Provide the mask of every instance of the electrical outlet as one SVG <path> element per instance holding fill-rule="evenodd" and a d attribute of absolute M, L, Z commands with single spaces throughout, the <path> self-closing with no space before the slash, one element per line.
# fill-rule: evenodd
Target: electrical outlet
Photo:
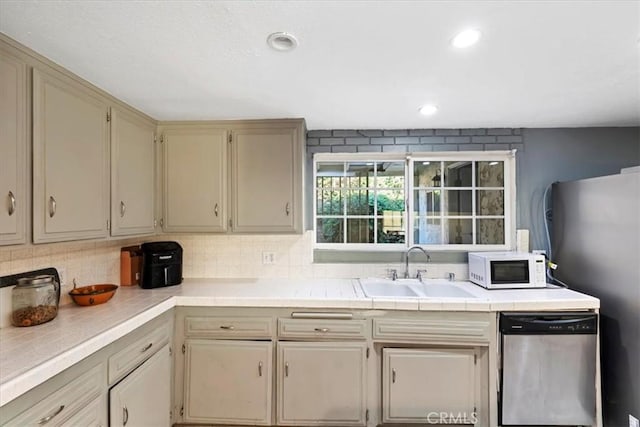
<path fill-rule="evenodd" d="M 60 281 L 60 286 L 64 286 L 66 283 L 66 269 L 64 268 L 59 268 L 57 269 Z"/>
<path fill-rule="evenodd" d="M 265 265 L 271 265 L 276 263 L 276 256 L 275 252 L 262 252 L 262 263 Z"/>
<path fill-rule="evenodd" d="M 640 420 L 630 414 L 629 415 L 629 427 L 640 427 Z"/>

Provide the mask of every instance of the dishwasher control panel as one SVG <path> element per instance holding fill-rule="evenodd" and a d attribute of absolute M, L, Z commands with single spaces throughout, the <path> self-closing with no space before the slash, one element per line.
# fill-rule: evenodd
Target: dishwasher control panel
<path fill-rule="evenodd" d="M 589 312 L 570 312 L 564 313 L 550 312 L 548 313 L 502 313 L 500 316 L 500 333 L 505 334 L 592 334 L 597 333 L 597 314 Z"/>

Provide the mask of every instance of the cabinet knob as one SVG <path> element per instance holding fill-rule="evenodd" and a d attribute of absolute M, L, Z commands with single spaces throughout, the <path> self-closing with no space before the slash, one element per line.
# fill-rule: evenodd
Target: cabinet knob
<path fill-rule="evenodd" d="M 65 406 L 66 405 L 61 405 L 57 411 L 50 415 L 41 419 L 38 423 L 39 425 L 43 425 L 49 422 L 50 421 L 64 410 Z"/>
<path fill-rule="evenodd" d="M 392 383 L 395 383 L 396 381 L 396 370 L 394 369 L 392 369 Z"/>
<path fill-rule="evenodd" d="M 290 214 L 290 203 L 287 203 L 285 207 L 285 211 L 287 216 L 291 215 Z"/>
<path fill-rule="evenodd" d="M 57 207 L 57 206 L 55 198 L 52 196 L 50 196 L 49 201 L 49 215 L 51 219 L 56 213 Z"/>
<path fill-rule="evenodd" d="M 319 332 L 326 333 L 330 331 L 330 329 L 328 328 L 314 328 L 315 333 L 316 332 Z"/>
<path fill-rule="evenodd" d="M 8 196 L 9 200 L 8 215 L 11 216 L 15 213 L 16 207 L 16 200 L 14 195 L 11 190 L 10 192 L 9 190 Z"/>
<path fill-rule="evenodd" d="M 126 210 L 126 206 L 124 202 L 122 200 L 120 203 L 120 216 L 123 217 L 124 217 Z"/>
<path fill-rule="evenodd" d="M 218 217 L 219 211 L 218 205 L 216 202 L 214 209 L 214 213 L 216 217 Z"/>
<path fill-rule="evenodd" d="M 285 362 L 285 377 L 288 377 L 289 375 L 289 366 L 288 362 Z"/>
<path fill-rule="evenodd" d="M 262 377 L 262 371 L 263 363 L 260 361 L 258 365 L 258 372 L 260 377 Z"/>

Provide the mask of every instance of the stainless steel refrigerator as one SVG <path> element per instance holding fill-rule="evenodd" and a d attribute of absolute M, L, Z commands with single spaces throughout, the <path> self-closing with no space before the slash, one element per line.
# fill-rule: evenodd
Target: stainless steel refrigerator
<path fill-rule="evenodd" d="M 552 191 L 552 258 L 558 265 L 555 276 L 568 284 L 572 289 L 592 295 L 601 300 L 600 316 L 603 420 L 605 426 L 617 427 L 629 425 L 629 414 L 640 418 L 640 172 L 636 166 L 620 174 L 554 184 Z"/>

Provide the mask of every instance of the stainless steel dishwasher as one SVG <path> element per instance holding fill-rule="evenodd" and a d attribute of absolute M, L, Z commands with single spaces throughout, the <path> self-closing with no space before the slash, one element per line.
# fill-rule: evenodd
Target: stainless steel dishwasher
<path fill-rule="evenodd" d="M 597 314 L 588 312 L 502 313 L 500 317 L 501 347 L 501 372 L 500 424 L 507 426 L 590 426 L 595 423 L 596 409 L 596 364 Z"/>

